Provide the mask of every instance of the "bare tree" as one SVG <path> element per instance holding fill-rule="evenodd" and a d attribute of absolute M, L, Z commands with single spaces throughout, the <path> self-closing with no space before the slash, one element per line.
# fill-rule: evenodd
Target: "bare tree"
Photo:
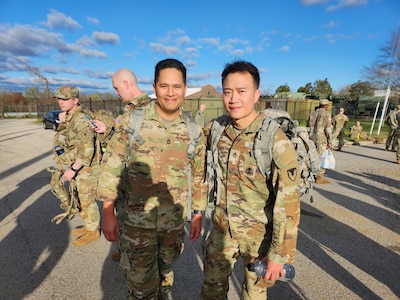
<path fill-rule="evenodd" d="M 364 77 L 378 88 L 386 88 L 389 84 L 392 91 L 400 91 L 400 25 L 397 29 L 397 32 L 391 35 L 391 39 L 386 42 L 380 49 L 380 53 L 374 62 L 370 66 L 364 67 L 363 72 Z"/>
<path fill-rule="evenodd" d="M 38 77 L 39 81 L 45 83 L 45 87 L 44 92 L 47 103 L 50 103 L 51 99 L 51 95 L 50 92 L 48 79 L 41 73 L 38 67 L 28 66 L 28 72 Z"/>

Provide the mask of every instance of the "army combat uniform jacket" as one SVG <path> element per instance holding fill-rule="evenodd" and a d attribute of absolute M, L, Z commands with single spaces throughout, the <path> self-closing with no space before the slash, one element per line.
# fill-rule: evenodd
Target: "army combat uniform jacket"
<path fill-rule="evenodd" d="M 218 160 L 222 173 L 220 202 L 216 207 L 213 221 L 215 229 L 229 235 L 233 238 L 240 241 L 242 251 L 255 258 L 264 256 L 277 263 L 285 263 L 294 261 L 300 213 L 300 202 L 297 187 L 300 175 L 296 152 L 293 146 L 282 131 L 278 129 L 274 138 L 272 157 L 272 169 L 274 188 L 270 183 L 266 184 L 266 179 L 258 169 L 256 161 L 252 154 L 254 139 L 264 116 L 260 114 L 249 127 L 245 129 L 237 135 L 237 131 L 231 123 L 227 125 L 217 145 L 218 149 Z"/>
<path fill-rule="evenodd" d="M 316 144 L 317 150 L 320 156 L 327 149 L 327 145 L 332 143 L 332 119 L 330 113 L 323 108 L 319 108 L 314 112 L 310 114 L 307 124 L 307 127 L 310 127 L 310 139 Z"/>
<path fill-rule="evenodd" d="M 97 195 L 97 199 L 103 201 L 120 201 L 124 203 L 117 203 L 119 207 L 119 219 L 122 223 L 135 227 L 150 229 L 161 228 L 165 229 L 182 227 L 187 214 L 188 184 L 188 175 L 187 170 L 189 162 L 204 167 L 204 157 L 195 156 L 194 161 L 190 162 L 187 155 L 190 138 L 187 124 L 182 113 L 167 129 L 163 124 L 155 108 L 156 102 L 152 102 L 145 107 L 144 119 L 139 132 L 144 141 L 142 144 L 136 139 L 131 146 L 131 149 L 127 149 L 128 141 L 127 131 L 129 123 L 130 113 L 125 113 L 119 119 L 119 125 L 109 143 L 102 164 L 102 168 Z M 195 209 L 204 209 L 204 207 L 194 204 Z M 198 182 L 202 182 L 202 176 L 200 175 Z M 204 140 L 204 135 L 199 137 Z"/>

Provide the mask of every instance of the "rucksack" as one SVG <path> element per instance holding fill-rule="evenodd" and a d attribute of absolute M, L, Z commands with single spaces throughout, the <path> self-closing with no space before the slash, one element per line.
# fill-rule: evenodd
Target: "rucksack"
<path fill-rule="evenodd" d="M 319 171 L 320 159 L 315 145 L 309 138 L 309 128 L 298 126 L 297 121 L 292 120 L 290 116 L 286 111 L 274 109 L 267 109 L 262 112 L 265 116 L 255 137 L 253 148 L 253 155 L 256 161 L 257 167 L 266 179 L 266 183 L 270 178 L 271 174 L 273 140 L 277 129 L 281 128 L 293 145 L 296 150 L 298 163 L 300 168 L 300 180 L 298 186 L 298 191 L 302 201 L 307 200 L 313 202 L 312 194 L 315 177 Z M 211 126 L 209 137 L 209 148 L 207 151 L 207 174 L 209 186 L 209 194 L 206 212 L 206 219 L 208 223 L 211 219 L 215 206 L 219 203 L 221 186 L 221 171 L 218 165 L 218 155 L 217 144 L 229 121 L 230 117 L 225 115 L 214 120 Z M 206 222 L 204 238 L 206 238 L 209 225 Z"/>
<path fill-rule="evenodd" d="M 140 144 L 142 144 L 145 142 L 140 134 L 140 130 L 144 119 L 145 106 L 142 106 L 130 111 L 130 114 L 128 130 L 128 141 L 127 150 L 126 165 L 125 170 L 128 170 L 128 164 L 129 164 L 131 148 L 135 140 Z M 187 124 L 190 138 L 190 141 L 187 152 L 187 156 L 191 161 L 194 157 L 194 153 L 195 147 L 198 141 L 201 129 L 197 123 L 185 114 L 183 114 Z M 187 204 L 188 210 L 187 217 L 187 221 L 191 221 L 191 204 L 192 200 L 191 177 L 191 168 L 190 164 L 187 164 L 188 190 L 188 197 Z M 125 172 L 123 179 L 125 183 L 127 179 L 127 172 Z"/>

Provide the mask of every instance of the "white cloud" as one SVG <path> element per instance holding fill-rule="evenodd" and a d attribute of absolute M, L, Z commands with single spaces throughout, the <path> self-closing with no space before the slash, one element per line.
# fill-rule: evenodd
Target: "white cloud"
<path fill-rule="evenodd" d="M 178 53 L 179 53 L 179 48 L 174 46 L 167 46 L 162 44 L 156 43 L 150 43 L 150 48 L 154 51 L 158 53 L 162 53 L 170 55 L 174 55 Z"/>
<path fill-rule="evenodd" d="M 47 16 L 47 22 L 45 23 L 41 23 L 53 29 L 65 28 L 65 29 L 73 31 L 74 30 L 81 29 L 82 27 L 78 22 L 62 13 L 59 12 L 53 9 L 49 10 L 51 11 Z"/>
<path fill-rule="evenodd" d="M 87 19 L 88 22 L 95 25 L 99 25 L 100 23 L 100 21 L 96 18 L 88 16 Z"/>
<path fill-rule="evenodd" d="M 118 35 L 114 33 L 108 32 L 93 32 L 92 36 L 95 41 L 100 44 L 118 44 L 120 41 L 120 39 Z"/>

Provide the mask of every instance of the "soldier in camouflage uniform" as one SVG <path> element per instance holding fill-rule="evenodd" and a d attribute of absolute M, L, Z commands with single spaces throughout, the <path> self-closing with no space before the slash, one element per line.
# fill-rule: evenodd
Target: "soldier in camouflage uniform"
<path fill-rule="evenodd" d="M 256 113 L 254 106 L 260 95 L 259 85 L 260 79 L 258 69 L 250 63 L 243 61 L 237 61 L 231 64 L 227 64 L 222 74 L 223 102 L 230 119 L 217 145 L 219 166 L 221 173 L 221 186 L 220 201 L 216 206 L 213 218 L 213 228 L 205 243 L 204 268 L 204 279 L 201 295 L 201 299 L 226 299 L 229 287 L 229 277 L 238 258 L 242 256 L 244 263 L 244 280 L 242 288 L 243 299 L 267 299 L 267 289 L 283 274 L 283 263 L 293 263 L 295 256 L 300 210 L 300 202 L 297 187 L 300 173 L 295 149 L 284 133 L 278 128 L 274 137 L 272 159 L 272 178 L 268 182 L 257 167 L 256 160 L 251 154 L 256 134 L 265 115 Z M 258 259 L 267 261 L 267 274 L 262 278 L 257 278 L 254 272 L 250 272 L 246 266 Z M 206 130 L 212 125 L 210 121 Z"/>
<path fill-rule="evenodd" d="M 338 137 L 338 142 L 337 151 L 341 151 L 342 148 L 344 144 L 344 135 L 347 123 L 349 122 L 348 118 L 344 113 L 344 108 L 340 108 L 338 113 L 333 119 L 333 133 L 332 140 L 334 140 Z"/>
<path fill-rule="evenodd" d="M 143 141 L 136 139 L 128 150 L 128 129 L 131 113 L 125 113 L 120 119 L 120 123 L 109 143 L 103 160 L 97 195 L 97 199 L 104 201 L 102 229 L 106 240 L 119 242 L 121 254 L 120 264 L 127 276 L 128 299 L 164 299 L 172 288 L 174 277 L 171 264 L 183 251 L 184 225 L 187 214 L 188 182 L 187 169 L 190 163 L 204 171 L 205 156 L 195 155 L 195 161 L 188 161 L 188 147 L 190 143 L 189 128 L 181 108 L 186 90 L 186 68 L 182 63 L 174 59 L 166 59 L 157 64 L 155 70 L 154 89 L 158 100 L 150 102 L 145 108 L 144 119 L 139 131 Z M 197 239 L 201 230 L 201 214 L 196 214 L 192 221 L 191 240 Z M 192 177 L 194 181 L 202 185 L 205 178 Z M 115 201 L 119 201 L 118 220 L 115 215 Z M 193 202 L 192 208 L 205 210 Z M 200 136 L 201 144 L 204 144 L 204 136 Z M 122 223 L 121 237 L 119 227 Z M 199 175 L 204 177 L 204 173 Z"/>
<path fill-rule="evenodd" d="M 351 127 L 350 130 L 350 138 L 353 139 L 360 140 L 363 132 L 363 127 L 361 125 L 360 121 L 356 121 L 356 124 Z"/>
<path fill-rule="evenodd" d="M 62 165 L 67 166 L 63 173 L 62 178 L 67 181 L 75 180 L 76 184 L 77 194 L 82 209 L 79 214 L 84 222 L 84 226 L 72 229 L 72 235 L 79 237 L 72 243 L 76 246 L 82 246 L 96 240 L 100 237 L 99 227 L 100 221 L 100 215 L 98 206 L 95 200 L 101 155 L 95 145 L 95 135 L 90 127 L 89 122 L 81 108 L 79 102 L 79 92 L 77 88 L 70 86 L 62 86 L 56 90 L 55 96 L 61 109 L 66 112 L 65 119 L 65 129 L 62 134 L 56 134 L 55 143 L 64 149 L 64 153 L 56 157 L 56 161 L 61 161 Z"/>
<path fill-rule="evenodd" d="M 328 111 L 330 101 L 326 99 L 322 99 L 320 102 L 320 106 L 317 110 L 310 114 L 309 119 L 308 117 L 307 127 L 310 127 L 310 139 L 315 143 L 318 153 L 320 156 L 324 153 L 326 149 L 333 149 L 332 138 L 332 119 L 330 114 Z M 321 184 L 327 184 L 331 182 L 324 178 L 325 169 L 321 167 L 316 179 L 316 183 Z"/>
<path fill-rule="evenodd" d="M 396 153 L 397 163 L 400 164 L 400 104 L 398 105 L 397 106 L 396 116 L 397 128 L 395 133 L 395 137 L 397 140 L 397 149 Z"/>
<path fill-rule="evenodd" d="M 112 77 L 112 84 L 114 89 L 116 93 L 125 104 L 124 111 L 128 112 L 138 107 L 144 106 L 148 104 L 151 100 L 147 93 L 141 91 L 138 85 L 136 75 L 132 71 L 127 68 L 122 68 L 115 72 Z M 121 116 L 117 116 L 114 126 L 108 126 L 101 120 L 94 120 L 97 126 L 98 127 L 91 126 L 94 131 L 98 133 L 103 133 L 105 139 L 109 140 L 115 131 L 120 126 L 121 120 Z M 111 254 L 112 260 L 116 261 L 120 260 L 120 251 L 116 251 Z"/>
<path fill-rule="evenodd" d="M 115 72 L 112 77 L 112 84 L 114 89 L 116 93 L 121 99 L 125 104 L 124 111 L 127 112 L 136 108 L 147 105 L 152 99 L 146 93 L 141 91 L 138 85 L 136 75 L 132 71 L 127 68 L 122 68 Z M 96 132 L 105 134 L 105 137 L 112 135 L 115 127 L 119 126 L 119 116 L 116 120 L 116 123 L 114 127 L 107 126 L 100 120 L 95 120 L 95 122 L 98 127 L 96 128 L 92 127 Z"/>
<path fill-rule="evenodd" d="M 385 150 L 387 151 L 391 151 L 395 152 L 396 151 L 398 146 L 398 142 L 397 140 L 398 136 L 396 136 L 396 131 L 398 127 L 398 122 L 396 118 L 396 116 L 399 110 L 392 110 L 389 114 L 387 120 L 387 124 L 389 127 L 388 136 L 385 145 Z"/>

